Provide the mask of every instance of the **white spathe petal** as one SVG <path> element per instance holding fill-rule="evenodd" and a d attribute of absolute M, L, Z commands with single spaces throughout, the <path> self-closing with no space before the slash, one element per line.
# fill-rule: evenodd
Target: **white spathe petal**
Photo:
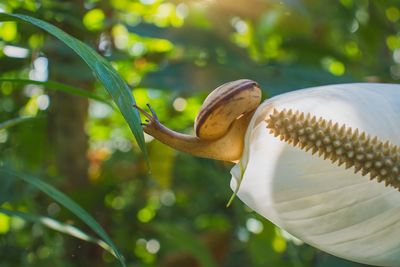
<path fill-rule="evenodd" d="M 234 190 L 242 179 L 238 193 L 239 198 L 251 208 L 291 234 L 314 246 L 334 255 L 350 260 L 368 264 L 383 266 L 400 266 L 400 192 L 359 174 L 354 174 L 353 168 L 346 169 L 305 151 L 287 144 L 272 135 L 266 127 L 265 120 L 273 110 L 294 109 L 343 124 L 353 129 L 357 128 L 384 141 L 388 140 L 395 145 L 400 146 L 400 85 L 380 84 L 344 84 L 318 87 L 296 91 L 278 96 L 265 101 L 257 110 L 250 124 L 246 135 L 245 148 L 241 161 L 231 170 L 232 176 L 231 186 Z"/>

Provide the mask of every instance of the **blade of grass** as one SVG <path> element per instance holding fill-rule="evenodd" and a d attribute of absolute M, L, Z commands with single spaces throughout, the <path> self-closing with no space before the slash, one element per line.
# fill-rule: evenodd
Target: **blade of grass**
<path fill-rule="evenodd" d="M 110 253 L 114 256 L 117 257 L 115 253 L 112 248 L 108 244 L 101 240 L 91 236 L 80 229 L 72 225 L 60 222 L 51 218 L 47 217 L 34 215 L 14 210 L 5 209 L 0 207 L 0 212 L 9 216 L 17 217 L 23 220 L 35 223 L 39 223 L 50 229 L 63 233 L 82 240 L 93 243 L 98 245 Z"/>
<path fill-rule="evenodd" d="M 102 102 L 108 105 L 113 108 L 115 108 L 114 107 L 111 102 L 95 94 L 82 89 L 61 83 L 53 81 L 40 81 L 25 79 L 16 79 L 4 78 L 0 78 L 0 83 L 5 82 L 17 83 L 24 84 L 32 84 L 41 85 L 49 89 L 54 90 L 60 91 L 87 98 Z"/>
<path fill-rule="evenodd" d="M 139 114 L 137 110 L 132 107 L 135 102 L 133 96 L 127 84 L 116 71 L 109 62 L 84 43 L 51 24 L 41 20 L 26 15 L 18 14 L 14 14 L 0 13 L 0 21 L 21 21 L 29 23 L 42 29 L 59 39 L 76 52 L 87 64 L 92 70 L 96 76 L 110 94 L 127 122 L 131 130 L 134 135 L 139 146 L 143 152 L 147 161 L 147 152 L 145 144 L 143 131 L 141 126 L 141 122 Z"/>
<path fill-rule="evenodd" d="M 1 122 L 0 123 L 0 130 L 6 129 L 14 126 L 23 122 L 29 121 L 31 120 L 35 120 L 40 118 L 42 117 L 26 116 L 22 116 L 20 117 L 19 117 L 11 119 Z"/>
<path fill-rule="evenodd" d="M 18 178 L 28 183 L 47 195 L 70 211 L 83 221 L 86 224 L 97 234 L 102 238 L 102 240 L 112 248 L 115 254 L 123 266 L 125 267 L 125 261 L 122 255 L 116 246 L 108 235 L 105 231 L 89 213 L 88 213 L 75 202 L 66 195 L 55 188 L 49 184 L 39 179 L 32 176 L 21 173 L 17 173 L 8 169 L 0 168 L 0 173 L 4 173 L 6 175 L 10 175 Z"/>

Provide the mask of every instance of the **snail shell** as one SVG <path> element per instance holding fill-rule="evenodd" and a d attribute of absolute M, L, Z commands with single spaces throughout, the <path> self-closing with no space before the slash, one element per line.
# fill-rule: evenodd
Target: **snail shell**
<path fill-rule="evenodd" d="M 198 138 L 206 140 L 215 140 L 225 135 L 232 123 L 243 115 L 256 109 L 259 105 L 261 101 L 261 90 L 255 81 L 244 79 L 234 81 L 232 82 L 226 83 L 218 87 L 210 94 L 206 98 L 196 118 L 194 126 L 196 135 Z"/>

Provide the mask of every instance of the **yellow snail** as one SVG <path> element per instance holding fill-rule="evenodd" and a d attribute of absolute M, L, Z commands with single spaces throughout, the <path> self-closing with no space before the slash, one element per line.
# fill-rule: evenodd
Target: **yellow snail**
<path fill-rule="evenodd" d="M 329 253 L 352 261 L 379 266 L 400 266 L 400 167 L 400 85 L 390 84 L 341 84 L 304 89 L 280 95 L 259 103 L 261 95 L 258 84 L 246 79 L 219 86 L 206 100 L 196 120 L 195 126 L 197 137 L 178 134 L 166 128 L 159 123 L 153 110 L 151 114 L 139 109 L 150 120 L 143 130 L 171 147 L 199 156 L 237 162 L 232 169 L 231 187 L 245 204 L 278 226 L 307 243 Z"/>

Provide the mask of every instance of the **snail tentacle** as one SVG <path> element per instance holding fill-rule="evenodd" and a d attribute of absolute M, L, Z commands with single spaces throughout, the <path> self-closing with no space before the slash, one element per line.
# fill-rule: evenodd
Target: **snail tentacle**
<path fill-rule="evenodd" d="M 150 115 L 146 110 L 145 110 L 141 108 L 135 104 L 132 106 L 135 108 L 143 115 L 148 119 L 144 120 L 149 123 L 158 121 L 158 118 L 156 114 L 150 105 L 151 104 L 146 104 L 148 107 L 151 113 Z M 141 123 L 143 124 L 141 125 L 147 125 L 145 124 Z"/>

